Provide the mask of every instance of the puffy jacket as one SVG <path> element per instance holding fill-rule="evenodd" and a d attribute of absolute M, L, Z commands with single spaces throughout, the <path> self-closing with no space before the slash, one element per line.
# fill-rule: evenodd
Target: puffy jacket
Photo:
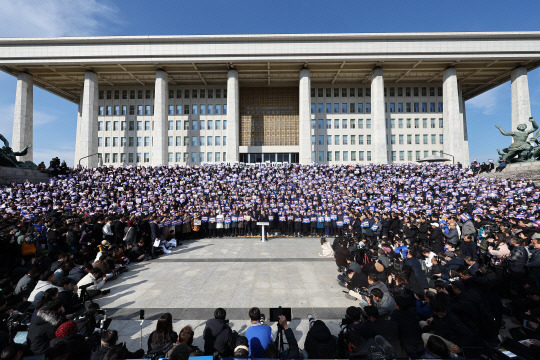
<path fill-rule="evenodd" d="M 308 358 L 313 359 L 330 359 L 335 358 L 337 349 L 337 342 L 335 337 L 330 332 L 330 331 L 323 321 L 317 320 L 306 335 L 304 347 L 308 354 Z"/>
<path fill-rule="evenodd" d="M 466 235 L 472 235 L 476 234 L 476 229 L 472 220 L 468 220 L 463 224 L 462 231 L 462 237 L 464 237 Z"/>
<path fill-rule="evenodd" d="M 49 347 L 50 341 L 56 337 L 55 333 L 58 327 L 65 319 L 62 315 L 54 312 L 48 312 L 42 309 L 37 312 L 35 319 L 31 324 L 28 331 L 28 337 L 27 339 L 31 350 L 34 354 L 39 355 L 43 354 Z"/>
<path fill-rule="evenodd" d="M 206 355 L 212 355 L 216 351 L 222 356 L 232 356 L 235 345 L 235 341 L 232 330 L 224 320 L 218 319 L 211 319 L 206 322 L 206 326 L 203 333 L 204 345 L 204 350 Z"/>
<path fill-rule="evenodd" d="M 528 256 L 526 249 L 522 246 L 515 246 L 512 250 L 508 258 L 510 270 L 513 272 L 524 273 L 527 271 L 526 267 Z"/>

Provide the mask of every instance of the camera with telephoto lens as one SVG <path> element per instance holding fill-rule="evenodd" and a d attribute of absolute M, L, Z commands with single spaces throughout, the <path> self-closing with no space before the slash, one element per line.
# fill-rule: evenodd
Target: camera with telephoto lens
<path fill-rule="evenodd" d="M 312 327 L 315 321 L 314 317 L 312 316 L 314 315 L 308 314 L 307 318 L 309 322 L 310 326 L 311 327 Z"/>

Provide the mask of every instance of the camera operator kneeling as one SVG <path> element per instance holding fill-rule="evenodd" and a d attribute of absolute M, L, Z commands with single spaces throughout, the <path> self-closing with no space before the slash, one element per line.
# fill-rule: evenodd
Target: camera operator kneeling
<path fill-rule="evenodd" d="M 338 336 L 338 358 L 348 358 L 351 352 L 347 339 L 349 334 L 353 332 L 358 333 L 358 337 L 363 338 L 371 338 L 375 336 L 374 332 L 370 324 L 362 320 L 362 309 L 352 306 L 347 308 L 345 318 L 342 319 L 341 325 L 341 330 Z"/>

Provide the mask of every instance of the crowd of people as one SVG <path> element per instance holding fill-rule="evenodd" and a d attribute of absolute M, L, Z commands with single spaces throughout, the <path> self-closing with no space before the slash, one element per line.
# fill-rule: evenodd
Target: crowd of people
<path fill-rule="evenodd" d="M 335 353 L 324 353 L 325 357 L 344 357 L 373 348 L 392 351 L 398 357 L 442 356 L 446 353 L 463 356 L 473 348 L 497 347 L 500 328 L 504 327 L 503 313 L 522 324 L 512 335 L 517 340 L 538 339 L 540 318 L 540 190 L 534 183 L 477 177 L 471 169 L 445 165 L 393 165 L 337 166 L 310 165 L 254 166 L 221 164 L 189 167 L 130 167 L 69 170 L 41 184 L 14 184 L 0 188 L 0 264 L 1 282 L 0 311 L 5 315 L 0 330 L 0 345 L 11 351 L 16 346 L 11 343 L 18 330 L 28 325 L 28 348 L 35 354 L 69 353 L 69 345 L 80 349 L 81 333 L 89 355 L 98 350 L 105 356 L 103 345 L 117 342 L 111 329 L 93 333 L 98 309 L 83 305 L 103 292 L 105 282 L 120 276 L 130 262 L 146 261 L 169 252 L 168 248 L 184 240 L 204 237 L 257 236 L 259 229 L 257 221 L 270 222 L 270 233 L 282 236 L 322 236 L 335 238 L 332 245 L 324 241 L 321 256 L 335 256 L 340 273 L 338 279 L 350 298 L 358 304 L 347 311 L 345 331 L 334 337 L 321 320 L 314 320 L 304 346 L 303 356 L 313 358 L 324 356 L 316 351 L 322 337 L 336 344 Z M 531 340 L 526 350 L 535 351 L 536 343 Z M 73 336 L 73 342 L 63 340 L 59 336 Z"/>

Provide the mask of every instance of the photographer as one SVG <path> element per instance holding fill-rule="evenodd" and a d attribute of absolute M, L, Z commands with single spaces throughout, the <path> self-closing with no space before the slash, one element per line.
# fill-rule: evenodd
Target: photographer
<path fill-rule="evenodd" d="M 349 358 L 350 352 L 347 340 L 350 336 L 351 333 L 356 333 L 358 337 L 366 339 L 371 338 L 375 336 L 374 332 L 370 324 L 366 322 L 362 322 L 362 309 L 352 306 L 346 309 L 345 318 L 342 319 L 341 326 L 341 330 L 338 336 L 338 358 Z"/>
<path fill-rule="evenodd" d="M 210 355 L 217 353 L 223 357 L 232 356 L 235 347 L 237 334 L 232 330 L 228 324 L 228 320 L 226 320 L 226 311 L 222 308 L 217 308 L 214 312 L 214 318 L 207 321 L 203 332 L 204 350 L 205 355 Z"/>
<path fill-rule="evenodd" d="M 251 323 L 251 325 L 246 331 L 245 335 L 249 342 L 249 347 L 250 351 L 249 356 L 255 358 L 259 358 L 263 357 L 264 350 L 272 343 L 272 339 L 271 328 L 267 325 L 261 323 L 261 316 L 260 309 L 256 307 L 252 307 L 249 311 L 249 315 Z"/>
<path fill-rule="evenodd" d="M 324 322 L 320 320 L 310 322 L 310 328 L 306 336 L 304 345 L 304 349 L 308 359 L 330 359 L 335 358 L 337 349 L 337 343 L 336 339 L 332 334 Z"/>
<path fill-rule="evenodd" d="M 106 294 L 110 292 L 110 290 L 100 290 L 104 285 L 107 278 L 99 269 L 93 268 L 90 272 L 77 283 L 78 295 L 80 299 L 84 288 L 86 292 L 89 299 L 93 298 L 98 295 L 102 294 Z"/>

